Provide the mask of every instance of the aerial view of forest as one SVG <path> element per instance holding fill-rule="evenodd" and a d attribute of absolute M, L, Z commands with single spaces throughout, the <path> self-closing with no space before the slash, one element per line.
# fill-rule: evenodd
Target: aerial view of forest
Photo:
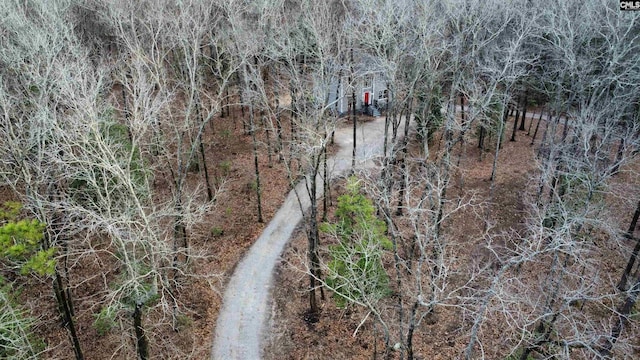
<path fill-rule="evenodd" d="M 0 359 L 236 359 L 240 360 L 321 359 L 486 359 L 495 360 L 576 359 L 640 359 L 640 10 L 640 1 L 600 0 L 0 0 Z"/>

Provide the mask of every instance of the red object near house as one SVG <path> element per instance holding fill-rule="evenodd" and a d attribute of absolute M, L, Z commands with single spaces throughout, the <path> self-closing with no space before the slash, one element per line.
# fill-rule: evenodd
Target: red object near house
<path fill-rule="evenodd" d="M 369 94 L 370 94 L 369 92 L 365 92 L 364 95 L 364 103 L 365 105 L 369 105 Z"/>

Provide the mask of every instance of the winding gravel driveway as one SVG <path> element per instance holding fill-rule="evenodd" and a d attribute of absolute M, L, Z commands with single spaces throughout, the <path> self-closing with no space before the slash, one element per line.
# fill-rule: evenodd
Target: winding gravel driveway
<path fill-rule="evenodd" d="M 239 263 L 226 288 L 221 311 L 218 317 L 212 354 L 213 360 L 229 360 L 233 359 L 256 360 L 261 358 L 263 334 L 267 317 L 267 311 L 270 307 L 270 295 L 275 265 L 294 230 L 302 219 L 300 205 L 307 211 L 310 202 L 302 181 L 296 186 L 296 190 L 300 197 L 300 203 L 293 189 L 288 195 L 283 204 L 258 239 Z M 373 158 L 382 154 L 384 134 L 384 117 L 379 117 L 375 120 L 364 124 L 359 124 L 357 132 L 357 158 L 356 167 L 362 168 L 371 164 Z M 331 180 L 343 175 L 351 168 L 353 136 L 352 127 L 344 124 L 335 132 L 335 141 L 340 149 L 329 161 L 327 165 Z M 323 189 L 321 179 L 318 183 L 318 197 L 322 196 Z M 528 118 L 537 119 L 540 113 L 530 112 Z M 399 130 L 404 133 L 404 121 Z M 541 117 L 548 122 L 548 115 Z M 456 111 L 460 111 L 460 107 L 456 106 Z"/>
<path fill-rule="evenodd" d="M 263 232 L 237 266 L 226 287 L 222 308 L 217 320 L 212 356 L 213 360 L 228 360 L 233 359 L 256 360 L 261 358 L 262 341 L 267 317 L 267 312 L 270 307 L 270 295 L 273 279 L 274 268 L 293 232 L 302 219 L 300 204 L 293 189 L 286 198 L 283 204 Z M 384 118 L 380 117 L 373 121 L 358 125 L 357 136 L 357 167 L 362 167 L 374 157 L 382 154 L 384 134 Z M 352 126 L 344 126 L 336 129 L 335 141 L 339 146 L 338 152 L 328 160 L 327 165 L 331 180 L 344 174 L 351 168 L 353 138 Z M 303 181 L 296 186 L 303 208 L 307 209 L 310 203 Z M 323 187 L 319 181 L 318 197 L 322 196 Z"/>

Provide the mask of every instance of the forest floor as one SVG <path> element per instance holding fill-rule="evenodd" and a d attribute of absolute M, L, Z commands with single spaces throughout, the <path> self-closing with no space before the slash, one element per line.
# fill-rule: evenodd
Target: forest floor
<path fill-rule="evenodd" d="M 257 222 L 251 137 L 243 132 L 239 109 L 234 109 L 230 117 L 216 118 L 204 134 L 209 168 L 215 183 L 224 189 L 216 200 L 216 205 L 199 224 L 188 229 L 193 253 L 201 256 L 191 264 L 194 276 L 186 279 L 179 294 L 183 317 L 178 331 L 173 330 L 166 319 L 150 317 L 146 324 L 157 324 L 148 328 L 154 359 L 205 359 L 211 356 L 211 343 L 223 302 L 223 294 L 235 269 L 282 205 L 291 187 L 283 164 L 275 156 L 269 161 L 266 156 L 264 132 L 260 136 L 260 169 L 264 223 Z M 306 240 L 304 232 L 298 227 L 277 263 L 270 301 L 265 302 L 268 310 L 263 353 L 264 359 L 367 359 L 384 348 L 369 319 L 353 336 L 365 314 L 360 309 L 338 309 L 328 293 L 326 299 L 321 301 L 321 315 L 318 323 L 310 324 L 303 319 L 308 305 L 308 277 L 304 271 Z M 135 345 L 133 337 L 126 343 L 122 343 L 122 331 L 131 331 L 126 323 L 102 334 L 97 333 L 94 322 L 106 284 L 120 272 L 106 259 L 105 252 L 99 248 L 71 266 L 72 292 L 75 302 L 80 341 L 87 359 L 126 359 Z M 499 159 L 496 187 L 491 208 L 495 232 L 519 227 L 524 217 L 523 192 L 536 184 L 535 147 L 528 145 L 532 139 L 519 130 L 516 143 L 506 140 Z M 41 357 L 45 359 L 72 359 L 73 355 L 66 331 L 60 324 L 49 279 L 30 279 L 22 284 L 20 300 L 38 320 L 35 332 L 44 342 L 46 348 Z M 459 356 L 466 343 L 463 321 L 452 312 L 442 311 L 431 321 L 423 323 L 416 341 L 416 351 L 421 359 L 451 359 Z M 488 199 L 492 158 L 492 152 L 483 153 L 482 161 L 473 136 L 468 137 L 452 187 L 451 198 L 466 193 L 474 193 L 482 202 Z M 458 237 L 466 253 L 459 256 L 477 255 L 488 257 L 481 241 L 482 223 L 472 213 L 459 213 L 445 229 L 449 235 Z M 627 215 L 635 206 L 635 196 L 629 196 L 638 190 L 635 175 L 622 173 L 616 186 L 617 201 L 611 201 L 612 208 L 621 215 L 620 224 L 628 223 Z M 160 196 L 170 196 L 170 185 L 166 174 L 157 176 L 156 190 Z M 18 200 L 4 186 L 0 191 L 0 200 Z M 201 172 L 193 172 L 188 180 L 196 187 L 203 176 Z M 333 187 L 331 197 L 334 201 L 341 192 L 342 183 L 338 181 Z M 611 272 L 619 272 L 623 265 L 613 262 Z M 285 123 L 283 131 L 289 137 L 289 130 Z"/>
<path fill-rule="evenodd" d="M 226 287 L 237 266 L 284 202 L 291 188 L 286 169 L 275 153 L 270 160 L 267 155 L 267 143 L 275 144 L 274 132 L 268 140 L 264 131 L 258 134 L 259 160 L 262 194 L 263 223 L 257 222 L 257 205 L 251 136 L 243 130 L 241 110 L 233 106 L 230 115 L 213 119 L 211 126 L 207 126 L 203 137 L 210 176 L 215 187 L 221 189 L 214 206 L 197 225 L 187 228 L 193 260 L 189 267 L 193 275 L 183 279 L 178 296 L 181 311 L 177 331 L 173 331 L 170 320 L 150 311 L 145 322 L 151 347 L 154 351 L 151 358 L 172 359 L 205 359 L 211 357 L 212 342 Z M 136 344 L 129 324 L 123 322 L 100 334 L 95 325 L 96 315 L 104 305 L 105 288 L 121 272 L 103 244 L 96 248 L 87 249 L 80 246 L 76 251 L 84 254 L 80 260 L 70 266 L 71 293 L 74 299 L 78 334 L 85 358 L 98 360 L 107 359 L 129 359 Z M 73 352 L 66 329 L 61 325 L 49 278 L 23 278 L 14 285 L 20 289 L 19 300 L 37 320 L 34 330 L 36 338 L 42 339 L 44 348 L 40 356 L 44 359 L 73 359 Z M 158 199 L 171 199 L 170 175 L 167 169 L 159 166 L 160 172 L 155 175 L 154 190 Z M 196 169 L 190 173 L 187 180 L 191 189 L 202 186 L 203 172 Z M 0 201 L 19 200 L 7 186 L 1 186 Z M 291 135 L 288 121 L 283 121 L 283 138 L 288 139 Z M 129 332 L 130 341 L 123 342 L 123 333 L 126 337 Z M 344 139 L 348 154 L 350 139 Z M 329 156 L 336 152 L 336 147 L 330 147 Z M 370 117 L 362 117 L 361 121 L 371 121 Z"/>
<path fill-rule="evenodd" d="M 305 322 L 302 315 L 308 309 L 308 279 L 303 271 L 304 252 L 306 248 L 306 238 L 304 232 L 299 232 L 285 250 L 281 267 L 277 269 L 277 278 L 275 282 L 272 329 L 265 352 L 265 359 L 370 359 L 375 350 L 379 352 L 384 348 L 382 342 L 374 337 L 370 321 L 361 326 L 356 336 L 352 335 L 366 314 L 358 309 L 338 309 L 328 293 L 325 301 L 321 301 L 322 314 L 318 323 L 311 325 Z M 526 188 L 530 176 L 535 172 L 534 147 L 529 145 L 531 139 L 519 131 L 516 143 L 505 140 L 499 163 L 492 209 L 492 219 L 502 228 L 517 227 L 523 216 L 522 193 Z M 416 344 L 418 359 L 453 359 L 458 357 L 464 347 L 464 334 L 458 334 L 459 320 L 454 318 L 446 319 L 444 313 L 435 324 L 427 325 L 434 340 Z M 483 156 L 483 160 L 479 161 L 480 153 L 475 143 L 466 143 L 455 183 L 452 188 L 464 182 L 464 191 L 473 192 L 483 201 L 488 198 L 493 157 L 488 151 Z M 483 224 L 472 215 L 470 219 L 458 219 L 456 226 L 446 227 L 444 231 L 448 232 L 467 244 L 466 248 L 476 253 L 482 251 L 482 245 L 472 241 L 481 238 Z M 454 189 L 452 197 L 464 194 L 454 194 L 460 190 Z M 340 186 L 334 190 L 339 194 Z M 417 153 L 418 149 L 413 148 L 412 152 Z"/>
<path fill-rule="evenodd" d="M 259 135 L 259 162 L 262 190 L 262 207 L 264 223 L 257 222 L 257 205 L 251 136 L 243 131 L 241 110 L 233 106 L 230 116 L 213 118 L 211 126 L 207 126 L 204 135 L 209 173 L 214 187 L 221 189 L 213 207 L 197 225 L 187 228 L 193 260 L 189 266 L 191 275 L 183 279 L 177 296 L 180 305 L 179 328 L 174 332 L 170 320 L 150 311 L 145 322 L 151 347 L 154 351 L 151 358 L 172 359 L 210 359 L 213 332 L 222 301 L 222 293 L 236 265 L 280 207 L 290 189 L 285 167 L 275 154 L 269 162 L 266 149 L 267 140 L 263 131 Z M 89 249 L 80 244 L 75 251 L 84 253 L 80 260 L 70 265 L 71 293 L 75 300 L 76 320 L 85 359 L 130 359 L 136 346 L 130 324 L 124 322 L 103 333 L 98 332 L 94 322 L 97 314 L 104 305 L 105 290 L 120 271 L 104 244 Z M 44 359 L 74 359 L 73 352 L 66 330 L 61 324 L 49 278 L 32 277 L 23 279 L 15 284 L 20 290 L 19 300 L 37 320 L 34 330 L 36 337 L 43 340 L 44 352 L 39 356 Z M 171 198 L 171 185 L 170 174 L 165 166 L 158 166 L 159 173 L 155 174 L 154 195 L 163 201 Z M 196 170 L 189 173 L 187 181 L 189 189 L 202 188 L 203 172 Z M 0 188 L 0 201 L 19 200 L 7 186 Z M 283 127 L 284 137 L 290 137 L 289 129 L 285 123 Z M 130 334 L 130 341 L 122 342 L 123 334 Z M 274 146 L 274 134 L 271 133 L 270 145 Z M 188 199 L 198 201 L 207 199 Z"/>
<path fill-rule="evenodd" d="M 270 329 L 265 340 L 264 359 L 370 359 L 380 357 L 384 348 L 381 337 L 374 327 L 372 318 L 364 322 L 368 312 L 359 307 L 337 308 L 329 291 L 320 302 L 321 312 L 320 321 L 312 325 L 303 319 L 308 307 L 308 278 L 305 271 L 306 236 L 303 231 L 298 231 L 286 248 L 276 274 Z M 498 162 L 495 189 L 490 199 L 490 190 L 493 152 L 480 153 L 474 136 L 469 136 L 461 150 L 456 146 L 454 159 L 460 154 L 460 164 L 452 178 L 450 199 L 473 195 L 479 203 L 490 204 L 491 234 L 512 234 L 522 229 L 525 218 L 527 193 L 535 192 L 539 180 L 535 157 L 539 146 L 531 146 L 531 137 L 518 130 L 515 143 L 510 141 L 512 118 L 510 118 Z M 423 321 L 414 338 L 415 359 L 461 359 L 468 341 L 468 334 L 471 324 L 460 312 L 450 308 L 443 308 L 427 321 Z M 445 234 L 458 242 L 450 255 L 480 264 L 492 261 L 483 233 L 484 223 L 475 209 L 457 213 L 442 226 Z M 621 194 L 629 196 L 638 190 L 638 182 L 634 172 L 621 172 L 614 186 L 615 199 L 611 199 L 612 212 L 625 215 L 620 217 L 620 224 L 627 224 L 635 207 L 635 196 L 625 199 Z M 495 358 L 506 349 L 506 341 L 500 333 L 501 323 L 491 320 L 484 330 L 496 343 L 484 344 L 486 358 Z M 610 249 L 599 259 L 614 278 L 621 272 L 626 260 L 615 254 L 617 249 Z M 343 190 L 340 183 L 333 188 L 335 199 Z M 434 154 L 442 141 L 436 136 Z M 418 156 L 419 150 L 414 146 L 409 152 Z M 331 239 L 323 238 L 320 243 L 328 243 Z M 506 242 L 496 247 L 509 247 Z M 388 304 L 387 309 L 393 309 L 393 304 Z M 543 136 L 539 133 L 536 142 Z"/>

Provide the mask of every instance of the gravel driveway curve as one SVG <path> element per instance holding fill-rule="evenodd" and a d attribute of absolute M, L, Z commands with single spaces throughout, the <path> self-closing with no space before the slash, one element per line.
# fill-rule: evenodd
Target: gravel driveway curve
<path fill-rule="evenodd" d="M 293 189 L 288 195 L 280 208 L 260 236 L 238 264 L 225 290 L 222 308 L 217 320 L 212 356 L 213 360 L 229 360 L 233 359 L 252 360 L 261 358 L 262 342 L 270 299 L 274 268 L 293 232 L 302 219 L 300 204 Z M 357 168 L 369 163 L 373 158 L 382 154 L 384 134 L 384 118 L 380 117 L 372 121 L 358 125 L 357 136 Z M 339 146 L 338 152 L 328 160 L 328 170 L 331 178 L 333 179 L 345 174 L 351 167 L 353 139 L 352 127 L 344 126 L 336 129 L 335 141 Z M 302 182 L 296 187 L 303 207 L 307 209 L 309 205 L 309 199 Z M 319 181 L 318 197 L 322 196 L 322 187 Z"/>

